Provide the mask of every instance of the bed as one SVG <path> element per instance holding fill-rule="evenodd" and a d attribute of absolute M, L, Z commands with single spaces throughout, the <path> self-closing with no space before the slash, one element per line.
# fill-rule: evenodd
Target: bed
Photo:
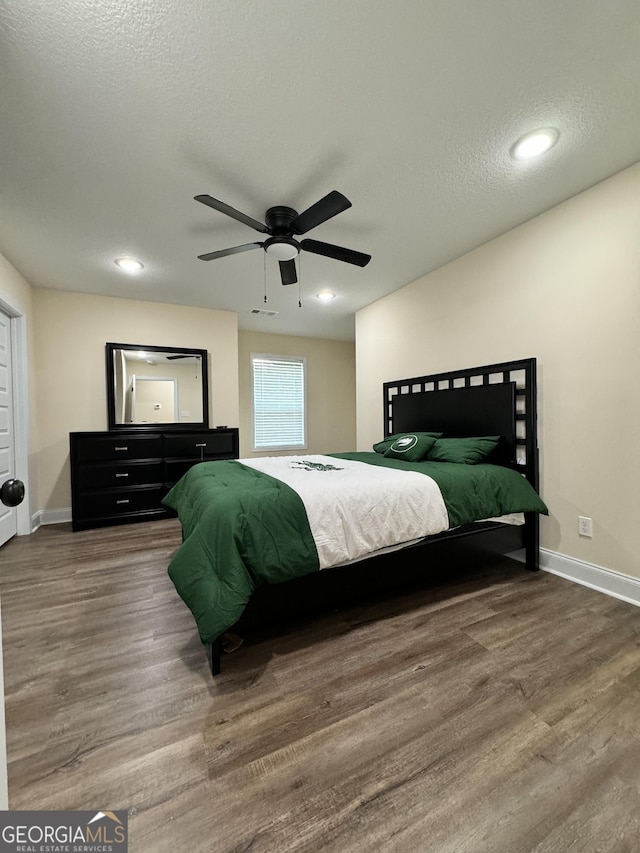
<path fill-rule="evenodd" d="M 179 515 L 184 539 L 170 561 L 169 574 L 178 592 L 192 612 L 214 676 L 219 673 L 223 637 L 235 626 L 256 590 L 266 584 L 283 584 L 327 570 L 349 571 L 349 566 L 396 549 L 421 547 L 433 542 L 481 534 L 508 526 L 518 531 L 518 543 L 524 548 L 526 568 L 538 569 L 538 516 L 548 511 L 538 494 L 538 453 L 536 433 L 536 362 L 534 358 L 384 383 L 383 390 L 383 429 L 379 442 L 368 452 L 268 457 L 202 463 L 190 469 L 165 497 L 164 504 Z"/>

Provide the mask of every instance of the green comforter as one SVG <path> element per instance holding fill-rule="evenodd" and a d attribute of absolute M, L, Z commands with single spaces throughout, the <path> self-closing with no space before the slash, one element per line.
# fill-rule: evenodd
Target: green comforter
<path fill-rule="evenodd" d="M 177 512 L 182 525 L 183 541 L 170 562 L 169 574 L 178 592 L 194 615 L 202 642 L 210 643 L 237 622 L 256 587 L 266 583 L 277 583 L 319 570 L 319 561 L 303 503 L 297 493 L 283 482 L 235 461 L 217 461 L 195 465 L 169 492 L 162 503 Z M 466 465 L 433 462 L 411 463 L 386 458 L 376 453 L 344 453 L 331 456 L 393 468 L 402 468 L 427 474 L 436 481 L 443 495 L 451 527 L 482 519 L 523 511 L 547 513 L 546 507 L 525 479 L 516 471 L 486 464 Z"/>

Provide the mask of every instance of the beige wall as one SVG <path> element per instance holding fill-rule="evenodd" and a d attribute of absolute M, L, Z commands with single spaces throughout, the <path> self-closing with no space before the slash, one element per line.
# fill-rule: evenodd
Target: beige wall
<path fill-rule="evenodd" d="M 251 333 L 238 333 L 235 313 L 104 297 L 32 287 L 0 255 L 0 300 L 20 311 L 28 319 L 31 411 L 30 468 L 32 510 L 67 510 L 70 506 L 68 435 L 70 431 L 105 430 L 107 426 L 104 348 L 106 341 L 152 345 L 205 348 L 209 351 L 210 423 L 241 427 L 241 455 L 251 456 L 251 388 L 249 358 L 251 351 L 305 356 L 307 360 L 308 398 L 308 449 L 311 454 L 355 449 L 355 347 L 351 342 Z"/>
<path fill-rule="evenodd" d="M 640 463 L 637 445 L 640 411 L 638 380 L 640 368 L 640 163 L 359 312 L 356 323 L 358 447 L 365 450 L 382 434 L 382 383 L 386 380 L 533 356 L 538 358 L 539 388 L 539 436 L 541 451 L 541 492 L 550 509 L 550 518 L 541 521 L 541 543 L 544 548 L 640 578 L 640 525 L 637 518 Z M 591 540 L 577 536 L 577 515 L 593 517 L 594 534 Z"/>
<path fill-rule="evenodd" d="M 30 285 L 7 260 L 3 255 L 0 255 L 0 300 L 12 306 L 15 310 L 28 317 L 31 317 L 32 307 L 32 289 Z"/>
<path fill-rule="evenodd" d="M 239 418 L 238 396 L 237 315 L 231 312 L 72 293 L 34 287 L 36 391 L 38 414 L 34 446 L 39 485 L 39 505 L 41 509 L 61 509 L 70 507 L 69 431 L 107 430 L 105 343 L 110 342 L 207 349 L 209 353 L 210 422 L 237 426 Z"/>
<path fill-rule="evenodd" d="M 355 450 L 355 348 L 352 342 L 247 332 L 239 331 L 240 419 L 240 456 L 246 458 L 263 454 L 252 452 L 252 423 L 250 353 L 302 356 L 306 358 L 307 368 L 307 425 L 308 435 L 307 452 L 312 453 L 344 452 Z M 281 455 L 271 451 L 270 455 Z"/>

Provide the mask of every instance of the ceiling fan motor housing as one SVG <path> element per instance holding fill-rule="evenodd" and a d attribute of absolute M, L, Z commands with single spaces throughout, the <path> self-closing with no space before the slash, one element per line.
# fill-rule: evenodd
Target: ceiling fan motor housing
<path fill-rule="evenodd" d="M 299 215 L 296 210 L 286 206 L 275 206 L 268 209 L 265 216 L 265 221 L 269 232 L 274 236 L 290 236 L 294 233 L 290 226 L 292 221 Z"/>
<path fill-rule="evenodd" d="M 290 224 L 298 215 L 297 211 L 287 206 L 275 206 L 268 209 L 265 215 L 265 221 L 269 232 L 272 236 L 264 242 L 264 250 L 272 257 L 280 261 L 286 261 L 294 259 L 301 250 L 301 245 L 292 237 L 293 231 Z"/>

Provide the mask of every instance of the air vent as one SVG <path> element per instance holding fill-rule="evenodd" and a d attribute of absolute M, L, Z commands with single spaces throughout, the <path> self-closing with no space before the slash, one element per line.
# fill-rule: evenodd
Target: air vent
<path fill-rule="evenodd" d="M 280 312 L 271 310 L 254 308 L 255 309 L 251 309 L 249 313 L 256 315 L 267 316 L 271 317 L 275 316 Z"/>

